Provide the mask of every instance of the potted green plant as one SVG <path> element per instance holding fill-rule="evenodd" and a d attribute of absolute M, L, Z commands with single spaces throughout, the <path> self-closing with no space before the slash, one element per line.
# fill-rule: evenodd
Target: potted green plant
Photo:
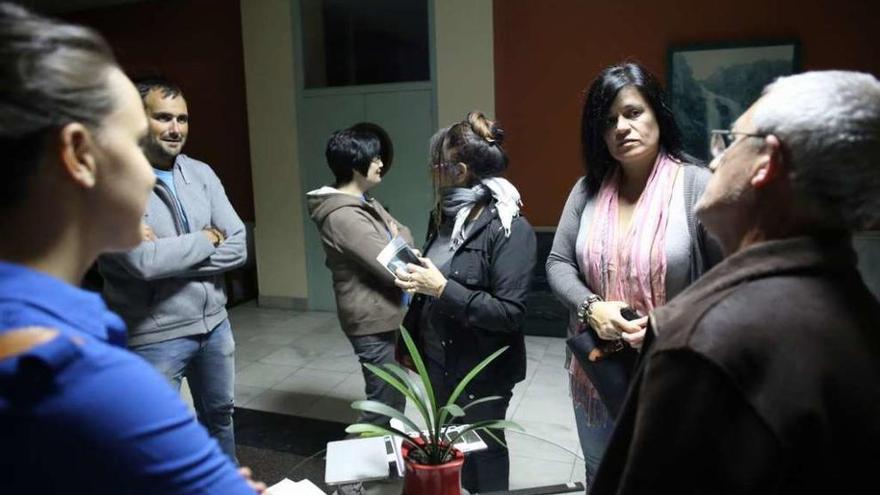
<path fill-rule="evenodd" d="M 491 430 L 508 428 L 523 431 L 517 423 L 505 420 L 490 420 L 480 421 L 462 428 L 448 442 L 444 440 L 443 431 L 458 418 L 463 417 L 468 409 L 478 404 L 501 399 L 500 395 L 478 398 L 463 406 L 459 406 L 456 402 L 467 386 L 478 374 L 508 348 L 503 347 L 490 355 L 469 371 L 453 391 L 445 404 L 438 404 L 426 367 L 409 333 L 401 326 L 401 334 L 418 376 L 414 376 L 401 366 L 394 364 L 378 366 L 366 364 L 367 369 L 405 395 L 414 405 L 426 426 L 424 430 L 403 412 L 377 401 L 365 400 L 353 401 L 352 408 L 380 414 L 399 420 L 409 429 L 415 432 L 414 436 L 397 428 L 361 423 L 353 424 L 346 428 L 346 432 L 367 435 L 389 435 L 401 437 L 406 468 L 403 495 L 457 495 L 461 494 L 460 477 L 464 455 L 452 446 L 468 431 L 481 431 L 499 443 L 505 445 Z"/>

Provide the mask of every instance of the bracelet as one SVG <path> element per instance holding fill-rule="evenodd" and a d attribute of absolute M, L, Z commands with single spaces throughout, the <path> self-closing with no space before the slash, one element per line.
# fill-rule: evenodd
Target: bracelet
<path fill-rule="evenodd" d="M 591 294 L 582 302 L 578 308 L 577 313 L 578 322 L 579 321 L 585 324 L 588 324 L 588 319 L 591 314 L 591 305 L 596 302 L 603 301 L 601 297 L 595 294 Z"/>

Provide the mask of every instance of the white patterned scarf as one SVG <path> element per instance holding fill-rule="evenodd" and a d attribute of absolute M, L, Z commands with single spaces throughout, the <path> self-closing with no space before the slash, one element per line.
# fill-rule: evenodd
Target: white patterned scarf
<path fill-rule="evenodd" d="M 506 235 L 509 236 L 513 218 L 519 216 L 522 203 L 519 191 L 506 179 L 499 177 L 493 177 L 483 180 L 472 188 L 449 188 L 443 193 L 442 206 L 443 213 L 455 218 L 451 237 L 450 250 L 455 250 L 464 242 L 467 232 L 465 223 L 476 203 L 489 196 L 495 199 L 497 211 Z"/>

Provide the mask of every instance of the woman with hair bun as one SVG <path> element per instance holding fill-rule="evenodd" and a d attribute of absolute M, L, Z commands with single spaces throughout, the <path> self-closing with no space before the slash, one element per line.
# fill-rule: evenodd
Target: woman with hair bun
<path fill-rule="evenodd" d="M 431 164 L 438 201 L 430 226 L 421 266 L 408 265 L 407 270 L 398 270 L 396 285 L 415 295 L 404 321 L 424 357 L 439 402 L 444 403 L 467 372 L 492 353 L 505 346 L 510 347 L 471 382 L 459 400 L 462 406 L 482 397 L 497 396 L 502 398 L 471 407 L 460 421 L 468 423 L 505 417 L 514 385 L 525 378 L 526 358 L 522 328 L 528 292 L 536 257 L 536 241 L 533 229 L 520 212 L 521 204 L 519 192 L 510 182 L 500 176 L 508 167 L 508 158 L 502 146 L 504 135 L 502 128 L 479 112 L 471 112 L 465 119 L 437 132 L 431 139 Z M 506 490 L 508 486 L 509 456 L 507 449 L 492 438 L 485 438 L 488 449 L 467 455 L 462 473 L 462 485 L 471 492 Z M 496 429 L 495 435 L 503 442 L 504 432 Z"/>

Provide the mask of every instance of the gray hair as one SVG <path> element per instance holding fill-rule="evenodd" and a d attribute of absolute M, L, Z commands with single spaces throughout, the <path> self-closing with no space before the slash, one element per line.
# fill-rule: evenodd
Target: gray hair
<path fill-rule="evenodd" d="M 0 182 L 0 207 L 17 204 L 26 195 L 27 181 L 34 175 L 49 132 L 72 122 L 78 122 L 91 128 L 98 128 L 101 121 L 114 109 L 116 100 L 108 85 L 108 71 L 116 65 L 113 54 L 103 38 L 91 29 L 38 16 L 19 6 L 4 2 L 0 6 L 0 117 L 0 153 L 3 157 L 4 180 Z"/>
<path fill-rule="evenodd" d="M 753 116 L 753 121 L 758 133 L 776 135 L 782 143 L 785 156 L 792 169 L 792 182 L 799 199 L 826 221 L 850 231 L 880 227 L 880 81 L 869 74 L 845 71 L 821 71 L 780 78 L 766 87 Z"/>

